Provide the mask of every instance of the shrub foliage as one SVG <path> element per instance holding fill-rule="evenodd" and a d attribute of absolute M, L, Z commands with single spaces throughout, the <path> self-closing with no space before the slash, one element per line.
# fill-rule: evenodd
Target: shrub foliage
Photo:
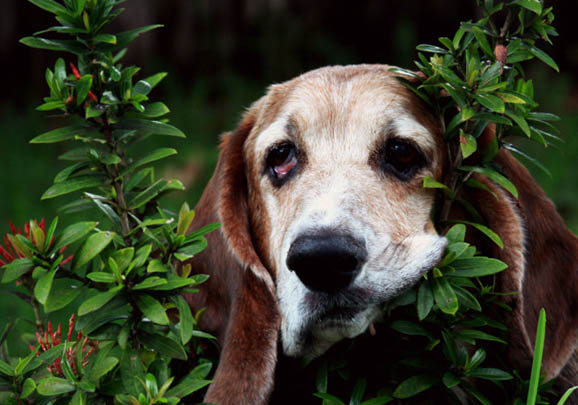
<path fill-rule="evenodd" d="M 28 0 L 56 17 L 58 25 L 21 40 L 24 45 L 65 53 L 45 74 L 50 94 L 37 109 L 54 113 L 68 125 L 34 137 L 31 144 L 65 142 L 72 146 L 60 157 L 71 164 L 57 174 L 43 200 L 72 194 L 78 198 L 62 207 L 62 215 L 97 208 L 101 221 L 89 218 L 60 229 L 58 217 L 48 225 L 34 220 L 6 235 L 0 256 L 2 282 L 16 284 L 13 293 L 33 308 L 37 330 L 28 357 L 16 358 L 5 353 L 0 361 L 0 402 L 11 404 L 108 403 L 133 404 L 176 403 L 208 385 L 211 361 L 203 357 L 202 344 L 214 338 L 196 328 L 201 313 L 193 314 L 181 293 L 194 292 L 207 276 L 190 274 L 190 266 L 180 264 L 206 248 L 204 235 L 216 229 L 216 224 L 189 232 L 195 214 L 185 203 L 177 214 L 165 210 L 158 201 L 167 193 L 184 189 L 178 180 L 157 179 L 151 165 L 178 152 L 164 147 L 139 156 L 133 146 L 152 136 L 185 136 L 163 118 L 170 110 L 162 101 L 151 102 L 150 93 L 166 75 L 162 72 L 139 80 L 139 67 L 122 65 L 127 46 L 140 35 L 161 26 L 155 24 L 112 35 L 104 30 L 121 13 L 120 0 Z M 527 381 L 501 359 L 507 331 L 498 313 L 509 310 L 494 287 L 494 276 L 507 267 L 502 261 L 484 256 L 465 240 L 466 227 L 474 227 L 502 249 L 502 239 L 482 222 L 480 214 L 458 195 L 463 187 L 484 188 L 471 175 L 481 173 L 517 197 L 516 187 L 491 164 L 501 146 L 544 168 L 540 163 L 509 143 L 512 137 L 523 136 L 547 145 L 558 140 L 551 122 L 559 119 L 552 114 L 536 111 L 532 83 L 525 75 L 523 62 L 536 58 L 558 71 L 557 63 L 537 45 L 557 34 L 552 27 L 553 13 L 538 0 L 477 1 L 485 14 L 478 22 L 463 22 L 453 38 L 439 38 L 440 45 L 418 45 L 417 72 L 392 68 L 407 86 L 434 110 L 443 126 L 451 170 L 445 183 L 426 177 L 423 187 L 439 189 L 442 201 L 435 214 L 436 223 L 450 241 L 444 259 L 413 288 L 387 305 L 389 342 L 383 348 L 388 364 L 369 376 L 350 366 L 355 344 L 317 360 L 316 395 L 326 404 L 344 404 L 342 392 L 350 390 L 349 404 L 377 405 L 395 401 L 440 401 L 457 404 L 464 399 L 488 405 L 497 394 L 502 404 L 547 403 L 548 384 L 540 380 L 540 357 L 546 316 L 541 315 L 533 374 Z M 66 333 L 47 320 L 52 313 L 67 306 L 73 314 Z M 461 204 L 472 217 L 467 221 L 447 222 L 451 204 Z M 477 144 L 488 125 L 496 125 L 496 137 L 483 149 Z M 179 363 L 187 360 L 187 373 L 176 380 Z M 8 324 L 0 337 L 0 344 L 4 344 L 12 326 Z M 488 394 L 479 381 L 490 381 Z M 480 157 L 472 164 L 466 164 L 473 155 Z M 341 392 L 331 391 L 338 384 Z"/>

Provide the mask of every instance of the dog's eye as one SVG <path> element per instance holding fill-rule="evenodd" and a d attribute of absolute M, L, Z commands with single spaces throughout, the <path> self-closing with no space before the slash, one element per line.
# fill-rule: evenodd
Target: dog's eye
<path fill-rule="evenodd" d="M 283 143 L 272 148 L 268 154 L 266 160 L 267 167 L 269 168 L 276 179 L 282 179 L 297 165 L 297 161 L 295 145 L 291 143 Z"/>
<path fill-rule="evenodd" d="M 385 171 L 390 172 L 403 181 L 407 181 L 411 179 L 419 169 L 425 166 L 425 159 L 420 150 L 412 143 L 408 141 L 396 138 L 391 138 L 387 140 L 384 148 L 382 166 Z"/>

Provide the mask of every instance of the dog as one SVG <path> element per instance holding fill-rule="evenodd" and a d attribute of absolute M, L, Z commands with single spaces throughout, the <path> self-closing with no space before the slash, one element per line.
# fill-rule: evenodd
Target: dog
<path fill-rule="evenodd" d="M 330 66 L 312 71 L 284 83 L 271 86 L 265 95 L 247 110 L 236 130 L 223 135 L 217 167 L 196 208 L 195 228 L 214 222 L 222 223 L 221 229 L 208 235 L 208 248 L 191 260 L 194 272 L 211 275 L 199 293 L 186 296 L 194 309 L 207 308 L 200 327 L 216 336 L 221 347 L 220 360 L 205 400 L 221 404 L 267 404 L 273 389 L 278 350 L 288 356 L 306 358 L 318 357 L 340 340 L 361 335 L 383 316 L 382 306 L 413 285 L 442 258 L 447 242 L 435 229 L 431 216 L 436 192 L 422 186 L 425 176 L 443 180 L 448 168 L 442 129 L 429 109 L 383 65 Z M 507 320 L 511 330 L 508 355 L 514 364 L 527 368 L 531 361 L 539 308 L 544 307 L 548 315 L 543 371 L 548 379 L 556 376 L 567 385 L 578 384 L 578 239 L 568 230 L 554 206 L 531 177 L 527 170 L 505 150 L 500 151 L 494 161 L 519 190 L 517 200 L 496 184 L 480 175 L 476 178 L 501 198 L 497 199 L 484 190 L 470 191 L 469 199 L 503 240 L 505 248 L 489 248 L 487 254 L 506 262 L 508 269 L 499 275 L 499 290 L 517 293 L 503 298 L 513 309 Z"/>

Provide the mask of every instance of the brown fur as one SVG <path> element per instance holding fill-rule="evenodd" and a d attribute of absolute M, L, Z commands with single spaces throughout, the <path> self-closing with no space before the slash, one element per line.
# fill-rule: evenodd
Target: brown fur
<path fill-rule="evenodd" d="M 222 222 L 222 228 L 208 236 L 208 248 L 191 261 L 195 272 L 210 274 L 210 278 L 199 293 L 187 296 L 194 309 L 206 308 L 201 327 L 217 336 L 222 348 L 220 362 L 205 401 L 223 404 L 266 404 L 271 392 L 276 361 L 280 319 L 275 292 L 275 276 L 267 236 L 271 225 L 260 194 L 254 191 L 258 189 L 259 163 L 246 160 L 247 150 L 257 134 L 272 123 L 281 110 L 285 101 L 293 96 L 293 83 L 302 83 L 315 78 L 338 82 L 365 73 L 389 75 L 386 66 L 361 66 L 345 69 L 331 76 L 323 69 L 308 73 L 288 84 L 272 86 L 268 94 L 251 108 L 235 131 L 223 137 L 220 157 L 216 170 L 196 208 L 197 214 L 194 228 L 213 222 Z M 477 177 L 499 196 L 498 200 L 485 191 L 470 191 L 465 197 L 474 202 L 489 226 L 499 234 L 505 243 L 505 249 L 492 248 L 492 254 L 510 266 L 499 278 L 501 291 L 518 293 L 504 299 L 514 309 L 508 321 L 511 329 L 510 358 L 515 365 L 526 369 L 530 363 L 539 308 L 546 307 L 548 318 L 543 370 L 549 378 L 559 375 L 562 386 L 578 383 L 576 347 L 578 340 L 578 239 L 567 229 L 552 203 L 534 181 L 526 169 L 507 152 L 502 150 L 495 161 L 517 188 L 520 194 L 517 202 L 501 188 L 483 177 Z M 434 119 L 404 87 L 392 85 L 407 109 L 434 133 L 439 133 Z M 339 118 L 334 111 L 327 111 L 326 120 L 335 122 Z M 435 178 L 441 178 L 443 164 L 434 167 Z M 402 194 L 407 189 L 395 188 L 394 193 Z M 439 159 L 445 158 L 444 150 L 438 150 Z M 404 201 L 404 195 L 394 195 L 400 201 Z M 327 90 L 313 87 L 311 92 Z"/>

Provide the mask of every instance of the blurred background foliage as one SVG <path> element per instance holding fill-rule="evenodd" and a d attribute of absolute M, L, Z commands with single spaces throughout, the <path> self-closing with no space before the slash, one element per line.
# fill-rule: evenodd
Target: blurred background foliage
<path fill-rule="evenodd" d="M 160 168 L 162 176 L 179 178 L 187 186 L 188 192 L 174 194 L 168 205 L 176 208 L 184 199 L 194 206 L 216 163 L 219 134 L 235 127 L 244 109 L 261 96 L 269 84 L 287 80 L 303 72 L 325 65 L 367 63 L 387 63 L 409 68 L 413 67 L 414 49 L 418 43 L 437 44 L 437 37 L 454 34 L 460 21 L 480 18 L 474 1 L 438 0 L 370 0 L 337 2 L 333 0 L 129 0 L 123 6 L 127 9 L 114 24 L 113 32 L 159 22 L 166 27 L 141 36 L 130 49 L 125 62 L 142 66 L 140 78 L 163 70 L 170 75 L 152 94 L 153 99 L 162 99 L 171 108 L 170 121 L 188 135 L 186 140 L 158 138 L 159 146 L 171 146 L 179 150 L 179 155 Z M 2 90 L 0 98 L 0 235 L 8 231 L 8 220 L 20 225 L 31 218 L 53 218 L 65 199 L 40 201 L 40 197 L 58 171 L 66 165 L 57 156 L 63 151 L 61 145 L 28 145 L 29 140 L 38 134 L 61 125 L 56 118 L 50 118 L 34 109 L 48 93 L 44 79 L 45 67 L 54 65 L 56 54 L 25 47 L 17 40 L 53 23 L 52 17 L 24 0 L 3 0 L 0 16 L 0 59 L 2 63 Z M 562 73 L 558 74 L 541 64 L 529 67 L 529 76 L 533 78 L 540 110 L 556 113 L 563 118 L 558 126 L 565 143 L 558 148 L 545 149 L 536 144 L 522 145 L 551 171 L 551 177 L 532 166 L 527 166 L 555 203 L 571 229 L 578 233 L 578 183 L 576 176 L 578 153 L 578 36 L 575 19 L 578 6 L 573 0 L 546 1 L 554 7 L 555 25 L 560 35 L 546 51 L 557 61 Z M 0 324 L 19 315 L 19 301 L 6 297 L 5 286 L 0 286 Z M 155 138 L 151 138 L 146 146 L 149 151 L 154 147 Z"/>

